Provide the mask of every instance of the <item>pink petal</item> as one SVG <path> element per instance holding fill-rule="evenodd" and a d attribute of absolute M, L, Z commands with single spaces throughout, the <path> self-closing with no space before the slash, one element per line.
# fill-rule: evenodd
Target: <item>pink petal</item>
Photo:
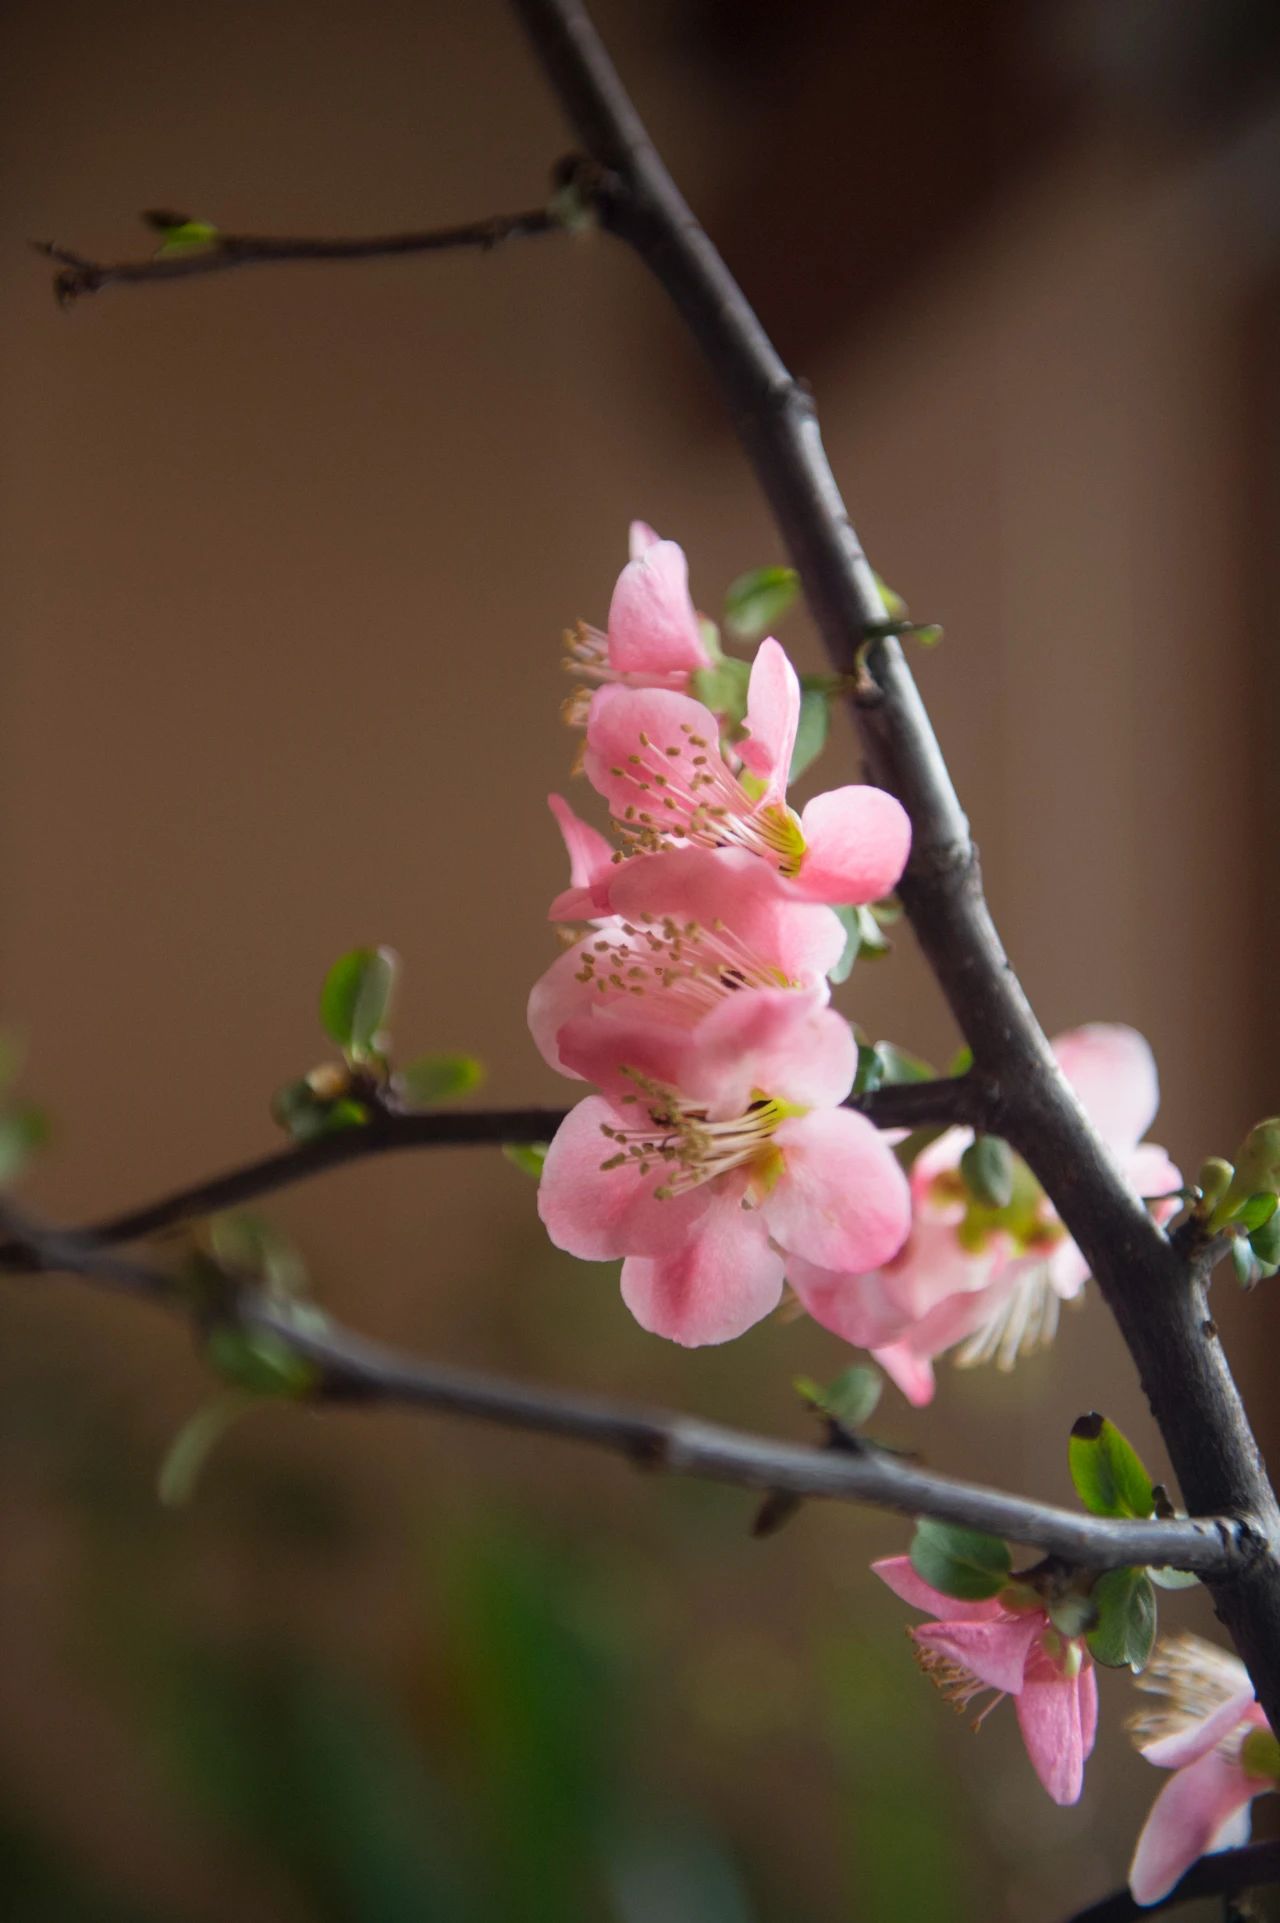
<path fill-rule="evenodd" d="M 1028 1662 L 1026 1675 L 1015 1705 L 1024 1744 L 1037 1775 L 1051 1798 L 1061 1806 L 1077 1803 L 1082 1792 L 1084 1764 L 1090 1746 L 1085 1744 L 1085 1722 L 1089 1723 L 1091 1736 L 1096 1724 L 1096 1683 L 1091 1666 L 1072 1677 L 1063 1676 L 1048 1657 Z M 1090 1679 L 1088 1704 L 1081 1702 L 1086 1674 Z"/>
<path fill-rule="evenodd" d="M 534 985 L 527 1003 L 527 1021 L 535 1045 L 549 1066 L 570 1078 L 581 1079 L 577 1071 L 561 1062 L 558 1033 L 570 1021 L 584 1012 L 593 991 L 578 979 L 582 965 L 582 943 L 561 953 Z"/>
<path fill-rule="evenodd" d="M 1130 1150 L 1142 1139 L 1155 1116 L 1159 1100 L 1157 1068 L 1150 1046 L 1138 1032 L 1124 1025 L 1090 1024 L 1057 1037 L 1052 1044 L 1055 1056 L 1098 1131 L 1114 1150 Z"/>
<path fill-rule="evenodd" d="M 1140 1751 L 1146 1760 L 1161 1768 L 1181 1769 L 1211 1751 L 1240 1724 L 1255 1721 L 1265 1727 L 1265 1718 L 1255 1702 L 1253 1686 L 1241 1664 L 1243 1680 L 1239 1692 L 1208 1715 L 1182 1729 L 1143 1745 Z"/>
<path fill-rule="evenodd" d="M 1045 1628 L 1045 1617 L 1037 1610 L 985 1620 L 959 1619 L 950 1605 L 953 1620 L 924 1625 L 911 1632 L 919 1644 L 949 1658 L 988 1686 L 1015 1695 L 1023 1689 L 1029 1654 Z"/>
<path fill-rule="evenodd" d="M 620 1118 L 631 1127 L 646 1127 L 649 1115 L 643 1103 L 632 1100 L 638 1092 L 634 1076 L 623 1072 L 627 1068 L 668 1089 L 683 1087 L 683 1068 L 691 1044 L 688 1032 L 674 1026 L 630 1017 L 616 1005 L 592 1009 L 566 1022 L 557 1037 L 561 1067 L 601 1088 L 616 1104 L 621 1103 Z"/>
<path fill-rule="evenodd" d="M 608 619 L 608 655 L 610 667 L 619 674 L 666 675 L 690 673 L 710 664 L 688 589 L 687 563 L 683 550 L 673 541 L 654 540 L 629 562 L 619 576 L 611 602 Z"/>
<path fill-rule="evenodd" d="M 1182 1186 L 1181 1172 L 1163 1149 L 1152 1143 L 1142 1143 L 1120 1159 L 1126 1178 L 1137 1193 L 1145 1199 L 1169 1195 Z M 1166 1201 L 1152 1209 L 1155 1220 L 1164 1223 L 1177 1211 L 1179 1204 L 1175 1201 Z"/>
<path fill-rule="evenodd" d="M 601 1097 L 588 1097 L 571 1110 L 550 1145 L 538 1189 L 538 1211 L 553 1244 L 583 1259 L 608 1259 L 632 1252 L 656 1253 L 682 1243 L 708 1205 L 708 1193 L 701 1189 L 660 1201 L 653 1196 L 662 1176 L 654 1172 L 643 1178 L 633 1162 L 605 1171 L 600 1165 L 615 1152 L 615 1144 L 600 1131 L 602 1123 L 616 1128 L 624 1118 Z"/>
<path fill-rule="evenodd" d="M 797 876 L 786 885 L 800 898 L 843 904 L 865 904 L 889 894 L 900 879 L 910 850 L 911 830 L 907 814 L 895 797 L 871 785 L 850 785 L 815 796 L 801 813 L 801 830 L 807 847 Z"/>
<path fill-rule="evenodd" d="M 885 1288 L 885 1270 L 879 1269 L 862 1275 L 831 1271 L 789 1252 L 787 1263 L 787 1279 L 805 1310 L 820 1325 L 855 1346 L 877 1350 L 897 1340 L 910 1325 L 910 1318 Z"/>
<path fill-rule="evenodd" d="M 690 1098 L 704 1104 L 713 1118 L 722 1119 L 743 1113 L 758 1092 L 805 1108 L 835 1106 L 849 1094 L 856 1069 L 857 1049 L 846 1020 L 822 1004 L 821 992 L 785 989 L 760 989 L 734 994 L 704 1018 L 693 1036 L 681 1086 Z"/>
<path fill-rule="evenodd" d="M 758 856 L 743 849 L 678 848 L 614 865 L 610 899 L 617 913 L 629 919 L 669 916 L 679 922 L 694 921 L 706 930 L 723 921 L 730 964 L 735 939 L 794 982 L 821 982 L 842 955 L 846 932 L 833 910 L 821 904 L 792 900 L 779 891 L 776 875 Z"/>
<path fill-rule="evenodd" d="M 1006 1613 L 996 1598 L 967 1602 L 946 1596 L 931 1587 L 917 1574 L 909 1555 L 875 1561 L 870 1568 L 899 1598 L 913 1607 L 948 1621 L 989 1621 L 1003 1617 Z"/>
<path fill-rule="evenodd" d="M 930 1360 L 915 1353 L 908 1342 L 900 1342 L 871 1349 L 872 1357 L 886 1372 L 910 1404 L 915 1407 L 926 1407 L 932 1400 L 936 1390 L 935 1374 Z"/>
<path fill-rule="evenodd" d="M 783 1171 L 761 1206 L 771 1233 L 781 1246 L 826 1269 L 849 1274 L 874 1269 L 897 1252 L 910 1230 L 910 1187 L 896 1158 L 869 1120 L 850 1109 L 818 1109 L 780 1124 L 772 1138 L 785 1157 Z"/>
<path fill-rule="evenodd" d="M 1078 1697 L 1083 1756 L 1086 1761 L 1092 1753 L 1095 1745 L 1098 1719 L 1098 1691 L 1096 1671 L 1092 1662 L 1087 1661 L 1078 1678 Z"/>
<path fill-rule="evenodd" d="M 743 763 L 754 775 L 768 783 L 768 799 L 780 800 L 785 796 L 800 714 L 801 692 L 797 675 L 779 642 L 769 637 L 760 644 L 749 677 L 747 713 L 745 719 L 747 732 L 737 747 Z"/>
<path fill-rule="evenodd" d="M 614 849 L 606 837 L 579 817 L 563 797 L 553 793 L 547 797 L 548 805 L 558 825 L 569 857 L 571 885 L 576 888 L 589 888 L 610 877 L 613 865 Z"/>
<path fill-rule="evenodd" d="M 1238 1765 L 1214 1750 L 1177 1772 L 1167 1782 L 1156 1799 L 1140 1835 L 1130 1871 L 1130 1889 L 1136 1903 L 1147 1905 L 1157 1902 L 1171 1890 L 1193 1863 L 1215 1846 L 1224 1847 L 1223 1836 L 1240 1811 L 1265 1785 L 1248 1777 Z"/>
<path fill-rule="evenodd" d="M 640 520 L 633 520 L 629 526 L 629 559 L 633 561 L 639 559 L 646 551 L 657 543 L 660 538 L 650 525 Z"/>
<path fill-rule="evenodd" d="M 642 1327 L 688 1347 L 722 1343 L 739 1336 L 775 1309 L 781 1297 L 783 1274 L 782 1259 L 771 1249 L 758 1215 L 741 1207 L 741 1185 L 716 1184 L 721 1191 L 678 1247 L 655 1258 L 632 1257 L 624 1264 L 621 1283 L 623 1300 Z"/>
<path fill-rule="evenodd" d="M 702 704 L 685 694 L 666 689 L 630 688 L 614 684 L 599 688 L 591 701 L 583 764 L 587 777 L 619 820 L 651 813 L 660 827 L 672 826 L 688 818 L 692 809 L 691 784 L 700 771 L 692 765 L 695 754 L 707 757 L 706 766 L 723 770 L 716 720 Z M 681 798 L 680 804 L 667 811 L 662 800 Z"/>

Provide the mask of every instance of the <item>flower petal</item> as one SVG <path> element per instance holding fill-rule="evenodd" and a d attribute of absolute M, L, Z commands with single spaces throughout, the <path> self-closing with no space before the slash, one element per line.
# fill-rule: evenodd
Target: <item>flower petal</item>
<path fill-rule="evenodd" d="M 630 1127 L 645 1127 L 648 1115 L 643 1103 L 637 1103 L 635 1074 L 671 1090 L 684 1087 L 684 1064 L 690 1049 L 690 1034 L 677 1026 L 632 1018 L 615 1004 L 577 1015 L 563 1026 L 557 1037 L 561 1067 L 597 1085 L 615 1104 L 622 1103 L 620 1116 L 614 1119 Z"/>
<path fill-rule="evenodd" d="M 1240 1664 L 1243 1679 L 1239 1691 L 1209 1714 L 1166 1736 L 1142 1745 L 1140 1752 L 1146 1760 L 1161 1768 L 1182 1769 L 1214 1749 L 1241 1724 L 1258 1720 L 1265 1726 L 1265 1718 L 1255 1702 L 1253 1685 Z"/>
<path fill-rule="evenodd" d="M 667 689 L 634 688 L 613 684 L 600 687 L 593 697 L 587 725 L 583 767 L 590 782 L 607 801 L 615 818 L 631 821 L 652 813 L 657 825 L 666 828 L 687 819 L 695 805 L 693 783 L 702 770 L 694 767 L 694 754 L 706 757 L 706 765 L 724 771 L 718 745 L 718 725 L 708 709 L 690 696 Z M 672 800 L 672 809 L 664 809 L 664 800 Z"/>
<path fill-rule="evenodd" d="M 1215 1844 L 1221 1848 L 1223 1835 L 1241 1810 L 1266 1785 L 1248 1777 L 1238 1765 L 1215 1750 L 1177 1771 L 1161 1790 L 1140 1833 L 1130 1871 L 1129 1884 L 1134 1900 L 1144 1906 L 1157 1902 L 1171 1890 L 1189 1868 Z"/>
<path fill-rule="evenodd" d="M 751 773 L 768 784 L 767 800 L 780 800 L 785 797 L 800 715 L 801 699 L 800 685 L 794 669 L 778 641 L 767 637 L 759 646 L 750 673 L 745 721 L 747 733 L 737 746 L 742 761 Z"/>
<path fill-rule="evenodd" d="M 790 982 L 821 982 L 843 953 L 845 930 L 832 909 L 820 904 L 793 900 L 780 892 L 774 871 L 756 855 L 743 849 L 678 848 L 614 865 L 610 900 L 617 913 L 629 919 L 670 917 L 679 922 L 693 921 L 710 930 L 723 921 L 729 934 L 727 948 L 735 936 L 746 948 L 775 965 Z"/>
<path fill-rule="evenodd" d="M 639 559 L 644 553 L 658 542 L 660 538 L 650 525 L 640 520 L 633 520 L 629 525 L 629 559 L 633 561 Z"/>
<path fill-rule="evenodd" d="M 935 1375 L 930 1358 L 916 1353 L 909 1342 L 905 1341 L 873 1348 L 870 1352 L 875 1362 L 881 1366 L 913 1407 L 925 1407 L 931 1402 L 936 1390 Z"/>
<path fill-rule="evenodd" d="M 857 1049 L 849 1025 L 838 1013 L 823 1005 L 821 992 L 786 989 L 760 989 L 732 995 L 704 1018 L 694 1033 L 680 1088 L 719 1119 L 743 1113 L 758 1093 L 806 1108 L 832 1108 L 849 1094 L 856 1069 Z"/>
<path fill-rule="evenodd" d="M 584 1099 L 565 1117 L 549 1148 L 538 1189 L 538 1211 L 553 1244 L 583 1259 L 608 1259 L 633 1252 L 654 1253 L 682 1244 L 708 1205 L 707 1191 L 700 1189 L 659 1201 L 652 1192 L 661 1180 L 661 1173 L 640 1174 L 637 1162 L 604 1171 L 600 1165 L 614 1153 L 613 1141 L 601 1133 L 602 1125 L 617 1127 L 626 1120 L 607 1101 L 595 1096 Z"/>
<path fill-rule="evenodd" d="M 619 674 L 652 675 L 687 674 L 710 664 L 689 593 L 687 563 L 683 550 L 674 541 L 654 539 L 635 554 L 635 532 L 633 527 L 633 557 L 618 577 L 608 614 L 608 655 L 610 667 Z"/>
<path fill-rule="evenodd" d="M 797 876 L 785 885 L 800 898 L 840 904 L 865 904 L 891 893 L 901 876 L 910 850 L 911 826 L 905 811 L 895 797 L 873 786 L 858 783 L 816 795 L 803 810 L 800 823 L 806 850 Z"/>
<path fill-rule="evenodd" d="M 920 1645 L 943 1655 L 989 1686 L 1016 1696 L 1023 1688 L 1030 1653 L 1045 1628 L 1045 1616 L 1038 1609 L 1015 1615 L 1003 1613 L 988 1620 L 961 1619 L 955 1616 L 954 1605 L 949 1605 L 954 1619 L 913 1628 L 912 1635 Z"/>
<path fill-rule="evenodd" d="M 1051 1798 L 1061 1806 L 1077 1803 L 1082 1792 L 1084 1764 L 1089 1748 L 1084 1741 L 1087 1721 L 1091 1738 L 1096 1725 L 1096 1682 L 1090 1665 L 1068 1678 L 1046 1656 L 1027 1664 L 1026 1675 L 1015 1705 L 1023 1740 L 1036 1773 Z M 1089 1693 L 1087 1703 L 1081 1700 L 1086 1687 Z"/>
<path fill-rule="evenodd" d="M 787 1263 L 787 1279 L 807 1314 L 824 1328 L 857 1347 L 876 1349 L 897 1341 L 910 1326 L 911 1319 L 886 1287 L 886 1269 L 880 1268 L 861 1275 L 830 1270 L 789 1252 Z"/>
<path fill-rule="evenodd" d="M 622 1298 L 642 1327 L 688 1347 L 722 1343 L 737 1337 L 771 1312 L 781 1300 L 783 1261 L 770 1246 L 758 1214 L 741 1206 L 741 1184 L 720 1183 L 710 1205 L 679 1246 L 658 1257 L 632 1257 L 623 1265 Z"/>
<path fill-rule="evenodd" d="M 901 1600 L 936 1617 L 951 1621 L 985 1621 L 999 1618 L 1007 1614 L 995 1598 L 967 1602 L 946 1596 L 931 1587 L 917 1573 L 908 1555 L 878 1560 L 870 1568 Z"/>
<path fill-rule="evenodd" d="M 1089 1024 L 1057 1037 L 1052 1045 L 1055 1056 L 1099 1133 L 1113 1149 L 1125 1151 L 1133 1148 L 1143 1137 L 1157 1113 L 1159 1094 L 1157 1069 L 1151 1047 L 1135 1029 L 1117 1024 Z"/>
<path fill-rule="evenodd" d="M 780 1124 L 772 1138 L 784 1157 L 784 1169 L 761 1206 L 772 1235 L 781 1245 L 823 1268 L 851 1275 L 876 1268 L 896 1253 L 907 1236 L 911 1223 L 910 1190 L 901 1166 L 872 1123 L 851 1109 L 818 1109 Z"/>
<path fill-rule="evenodd" d="M 569 859 L 571 885 L 576 888 L 590 887 L 611 875 L 614 853 L 612 845 L 605 836 L 579 817 L 569 803 L 559 794 L 553 793 L 547 796 L 548 806 L 559 827 Z"/>

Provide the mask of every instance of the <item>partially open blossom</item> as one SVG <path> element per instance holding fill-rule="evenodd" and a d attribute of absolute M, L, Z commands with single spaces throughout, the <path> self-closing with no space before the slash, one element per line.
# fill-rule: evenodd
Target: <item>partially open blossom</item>
<path fill-rule="evenodd" d="M 1092 1661 L 1080 1638 L 1062 1636 L 1051 1624 L 1045 1610 L 1033 1601 L 1020 1608 L 1000 1597 L 967 1603 L 937 1592 L 918 1575 L 908 1556 L 874 1562 L 872 1569 L 901 1600 L 939 1619 L 910 1629 L 922 1669 L 959 1711 L 986 1699 L 973 1723 L 975 1730 L 1004 1696 L 1012 1696 L 1024 1744 L 1041 1783 L 1057 1804 L 1074 1804 L 1082 1793 L 1084 1764 L 1093 1749 L 1097 1718 L 1097 1685 Z"/>
<path fill-rule="evenodd" d="M 1133 1900 L 1145 1906 L 1161 1900 L 1201 1855 L 1247 1842 L 1250 1831 L 1250 1803 L 1255 1796 L 1276 1788 L 1280 1770 L 1280 1749 L 1254 1693 L 1247 1670 L 1235 1657 L 1193 1635 L 1163 1640 L 1137 1685 L 1165 1699 L 1160 1705 L 1135 1717 L 1129 1725 L 1142 1755 L 1153 1764 L 1175 1772 L 1157 1797 L 1138 1840 L 1129 1876 Z"/>
<path fill-rule="evenodd" d="M 673 852 L 661 862 L 623 863 L 609 895 L 615 913 L 599 917 L 591 876 L 592 844 L 579 837 L 595 835 L 558 803 L 579 890 L 571 891 L 591 917 L 585 934 L 550 965 L 529 996 L 528 1017 L 533 1039 L 550 1065 L 567 1074 L 557 1038 L 565 1024 L 592 1008 L 688 1028 L 730 996 L 751 988 L 796 988 L 824 1002 L 828 997 L 827 973 L 840 958 L 846 934 L 835 912 L 820 904 L 791 901 L 780 895 L 763 866 L 743 851 L 690 848 Z"/>
<path fill-rule="evenodd" d="M 762 859 L 794 898 L 837 904 L 863 904 L 888 894 L 900 878 L 910 846 L 910 822 L 897 800 L 873 786 L 852 785 L 815 796 L 798 816 L 785 802 L 801 700 L 798 679 L 780 644 L 769 638 L 760 645 L 750 676 L 745 738 L 735 748 L 742 769 L 731 766 L 721 746 L 716 718 L 699 702 L 680 692 L 604 686 L 592 700 L 583 767 L 634 852 L 652 853 L 684 845 L 743 848 Z"/>
<path fill-rule="evenodd" d="M 630 528 L 630 559 L 614 587 L 606 632 L 582 623 L 566 634 L 566 669 L 590 683 L 619 683 L 632 687 L 686 690 L 693 673 L 712 664 L 689 593 L 687 563 L 683 550 L 673 541 L 660 539 L 645 523 L 637 521 Z M 575 725 L 585 723 L 590 692 L 585 689 L 586 699 L 572 699 L 566 714 Z"/>
<path fill-rule="evenodd" d="M 921 1406 L 934 1395 L 933 1357 L 954 1347 L 962 1367 L 989 1361 L 1009 1370 L 1018 1356 L 1053 1340 L 1061 1301 L 1078 1296 L 1088 1275 L 1086 1262 L 1025 1162 L 1013 1157 L 1013 1193 L 1007 1205 L 997 1209 L 974 1198 L 961 1172 L 961 1158 L 974 1137 L 970 1130 L 952 1129 L 923 1151 L 911 1167 L 913 1223 L 911 1236 L 891 1264 L 864 1277 L 837 1276 L 795 1264 L 788 1278 L 809 1314 L 844 1339 L 870 1349 L 911 1402 Z M 1138 1195 L 1168 1197 L 1182 1179 L 1163 1150 L 1140 1140 L 1159 1106 L 1155 1062 L 1146 1040 L 1126 1026 L 1094 1024 L 1064 1034 L 1052 1044 L 1059 1062 L 1123 1172 Z M 1165 1220 L 1177 1204 L 1165 1200 L 1152 1211 Z"/>
<path fill-rule="evenodd" d="M 624 1257 L 621 1292 L 641 1326 L 689 1346 L 725 1341 L 743 1332 L 776 1307 L 792 1254 L 837 1267 L 869 1267 L 888 1258 L 908 1230 L 909 1200 L 906 1181 L 891 1151 L 866 1119 L 841 1106 L 852 1085 L 857 1051 L 848 1025 L 814 994 L 756 987 L 729 994 L 691 1027 L 631 1018 L 626 1011 L 583 1014 L 559 1030 L 562 1065 L 601 1088 L 571 1111 L 549 1148 L 539 1190 L 539 1210 L 553 1242 L 588 1260 Z"/>

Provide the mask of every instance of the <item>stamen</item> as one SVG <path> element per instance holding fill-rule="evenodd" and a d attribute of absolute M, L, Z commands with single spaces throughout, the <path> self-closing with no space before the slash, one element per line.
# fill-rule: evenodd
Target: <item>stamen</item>
<path fill-rule="evenodd" d="M 641 732 L 638 750 L 610 770 L 615 780 L 629 781 L 643 794 L 661 788 L 665 813 L 681 817 L 680 823 L 637 816 L 633 804 L 622 805 L 614 818 L 621 831 L 634 844 L 636 852 L 651 852 L 668 845 L 673 837 L 709 847 L 742 847 L 767 859 L 785 875 L 798 873 L 806 848 L 795 813 L 780 802 L 758 806 L 720 755 L 710 756 L 710 741 L 681 723 L 685 743 L 661 746 Z"/>
<path fill-rule="evenodd" d="M 1020 1357 L 1050 1346 L 1057 1332 L 1061 1302 L 1046 1263 L 1038 1263 L 1024 1271 L 987 1317 L 954 1354 L 955 1365 L 964 1369 L 994 1362 L 999 1370 L 1008 1374 Z"/>
<path fill-rule="evenodd" d="M 1242 1663 L 1228 1652 L 1191 1633 L 1184 1633 L 1160 1639 L 1146 1669 L 1134 1679 L 1137 1688 L 1163 1701 L 1134 1713 L 1125 1724 L 1136 1746 L 1142 1747 L 1160 1738 L 1178 1734 L 1201 1722 L 1249 1686 L 1249 1677 Z M 1225 1753 L 1234 1751 L 1239 1731 L 1231 1731 L 1218 1747 Z"/>
<path fill-rule="evenodd" d="M 1007 1693 L 983 1682 L 954 1659 L 917 1643 L 909 1627 L 907 1633 L 912 1639 L 916 1660 L 922 1672 L 957 1713 L 963 1713 L 984 1696 L 990 1697 L 970 1724 L 971 1730 L 976 1733 L 992 1710 L 1002 1701 Z"/>
<path fill-rule="evenodd" d="M 675 1090 L 625 1066 L 622 1071 L 636 1086 L 639 1100 L 647 1110 L 650 1126 L 620 1128 L 601 1123 L 601 1133 L 617 1150 L 600 1164 L 602 1173 L 633 1163 L 643 1177 L 659 1162 L 668 1172 L 654 1194 L 659 1201 L 689 1191 L 736 1168 L 766 1162 L 772 1153 L 771 1138 L 779 1123 L 795 1111 L 784 1103 L 760 1097 L 740 1116 L 717 1121 L 709 1120 L 705 1110 L 684 1101 Z"/>

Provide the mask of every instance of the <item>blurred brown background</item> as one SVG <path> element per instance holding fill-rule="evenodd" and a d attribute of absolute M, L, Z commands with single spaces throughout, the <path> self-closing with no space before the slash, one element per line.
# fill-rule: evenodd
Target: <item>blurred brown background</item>
<path fill-rule="evenodd" d="M 405 963 L 395 1027 L 405 1052 L 464 1047 L 485 1058 L 495 1102 L 561 1098 L 523 1029 L 526 989 L 554 951 L 544 913 L 563 861 L 542 797 L 568 778 L 557 636 L 575 616 L 602 620 L 632 514 L 685 542 L 702 607 L 743 569 L 783 557 L 707 379 L 660 295 L 610 242 L 539 240 L 480 257 L 257 271 L 53 308 L 32 235 L 112 258 L 145 246 L 134 211 L 169 204 L 235 231 L 336 232 L 419 227 L 537 203 L 567 135 L 500 0 L 471 4 L 9 4 L 3 28 L 0 888 L 4 1020 L 28 1042 L 27 1082 L 57 1123 L 27 1194 L 52 1213 L 87 1218 L 268 1148 L 270 1091 L 323 1056 L 314 1003 L 328 963 L 357 942 L 389 941 Z M 503 1917 L 706 1923 L 922 1917 L 1049 1919 L 1119 1881 L 1156 1775 L 1128 1753 L 1116 1678 L 1082 1805 L 1056 1812 L 1031 1778 L 1005 1710 L 975 1740 L 914 1674 L 896 1607 L 865 1570 L 906 1540 L 892 1519 L 816 1509 L 760 1544 L 736 1494 L 648 1482 L 564 1448 L 403 1417 L 264 1412 L 227 1439 L 188 1512 L 156 1510 L 154 1468 L 207 1382 L 179 1328 L 66 1283 L 9 1286 L 0 1303 L 0 1915 L 27 1923 L 367 1923 Z M 1277 1103 L 1273 884 L 1280 16 L 1269 0 L 677 3 L 607 0 L 598 16 L 671 163 L 795 366 L 816 384 L 834 462 L 875 565 L 947 638 L 918 670 L 977 832 L 1005 940 L 1048 1027 L 1126 1019 L 1150 1036 L 1164 1070 L 1159 1136 L 1189 1170 Z M 630 1324 L 609 1268 L 569 1264 L 542 1243 L 527 1178 L 476 1149 L 358 1166 L 273 1202 L 333 1309 L 366 1330 L 443 1357 L 653 1398 L 799 1435 L 792 1373 L 834 1374 L 848 1352 L 807 1326 L 764 1325 L 730 1350 L 681 1354 Z M 1012 1380 L 949 1371 L 927 1416 L 887 1401 L 877 1425 L 951 1467 L 1067 1498 L 1064 1433 L 1081 1407 L 1105 1407 L 1161 1462 L 1126 1360 L 1097 1300 Z M 957 1038 L 905 939 L 890 962 L 857 969 L 841 1000 L 865 1027 L 943 1061 Z M 1272 1422 L 1272 1296 L 1228 1297 L 1219 1318 L 1264 1428 Z M 782 631 L 803 666 L 820 662 L 802 614 Z M 854 765 L 842 732 L 821 767 L 827 785 Z M 1203 1609 L 1174 1596 L 1166 1620 L 1205 1625 Z"/>

